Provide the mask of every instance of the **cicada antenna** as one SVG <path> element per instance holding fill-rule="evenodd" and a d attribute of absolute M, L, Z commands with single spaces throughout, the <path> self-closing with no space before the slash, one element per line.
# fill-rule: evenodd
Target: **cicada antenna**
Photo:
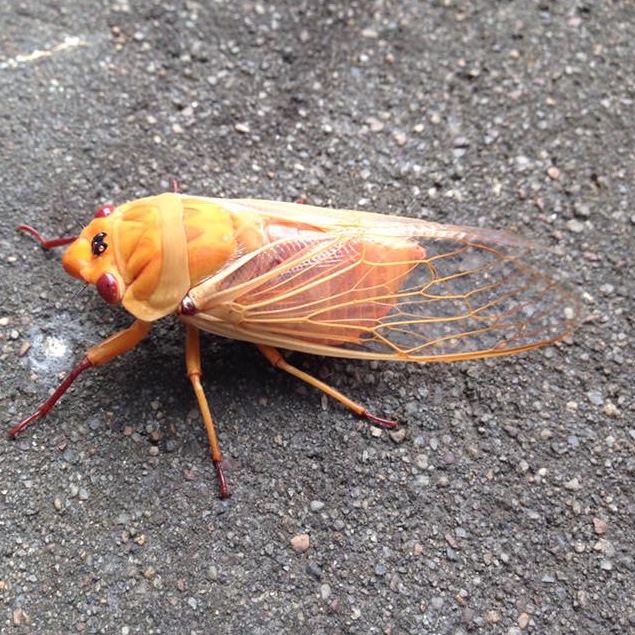
<path fill-rule="evenodd" d="M 76 301 L 89 285 L 88 283 L 84 283 L 84 284 L 72 294 L 71 299 L 74 301 Z"/>
<path fill-rule="evenodd" d="M 72 217 L 75 223 L 79 226 L 80 230 L 80 234 L 86 226 L 85 223 L 76 216 L 73 213 Z"/>

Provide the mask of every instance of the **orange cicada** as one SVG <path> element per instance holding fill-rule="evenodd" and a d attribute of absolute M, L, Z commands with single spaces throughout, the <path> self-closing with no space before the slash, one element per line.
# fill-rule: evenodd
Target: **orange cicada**
<path fill-rule="evenodd" d="M 69 275 L 94 285 L 107 304 L 120 304 L 137 319 L 133 324 L 90 349 L 42 407 L 11 430 L 12 437 L 49 411 L 82 371 L 101 365 L 136 346 L 146 336 L 155 320 L 174 313 L 186 324 L 186 364 L 211 444 L 211 456 L 219 478 L 221 498 L 229 495 L 221 464 L 222 454 L 201 381 L 199 330 L 254 343 L 270 362 L 333 397 L 359 415 L 385 425 L 395 424 L 369 414 L 365 409 L 330 386 L 289 364 L 277 348 L 355 359 L 425 362 L 463 360 L 512 354 L 555 342 L 571 333 L 580 314 L 577 300 L 540 269 L 529 265 L 533 244 L 517 236 L 492 230 L 438 224 L 416 219 L 261 200 L 204 198 L 168 192 L 117 206 L 103 206 L 79 236 L 46 241 L 30 226 L 19 227 L 35 236 L 45 249 L 70 244 L 61 261 Z"/>

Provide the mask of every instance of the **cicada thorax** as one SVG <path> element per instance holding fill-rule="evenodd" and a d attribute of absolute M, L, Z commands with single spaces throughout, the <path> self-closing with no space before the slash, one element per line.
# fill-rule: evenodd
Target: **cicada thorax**
<path fill-rule="evenodd" d="M 109 210 L 105 215 L 101 210 L 64 254 L 63 263 L 68 273 L 96 286 L 103 297 L 111 304 L 121 303 L 131 314 L 144 321 L 153 321 L 176 311 L 191 288 L 220 269 L 241 250 L 240 235 L 236 230 L 231 214 L 218 205 L 205 199 L 189 198 L 178 194 L 167 193 L 137 200 Z"/>

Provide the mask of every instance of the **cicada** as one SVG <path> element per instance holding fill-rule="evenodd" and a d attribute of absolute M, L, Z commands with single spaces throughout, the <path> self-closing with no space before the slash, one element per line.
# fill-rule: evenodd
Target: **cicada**
<path fill-rule="evenodd" d="M 211 457 L 218 476 L 221 497 L 229 496 L 218 438 L 201 381 L 200 331 L 254 343 L 271 363 L 334 398 L 360 416 L 388 426 L 396 423 L 375 416 L 334 388 L 290 364 L 278 349 L 345 358 L 426 363 L 491 357 L 517 353 L 552 343 L 571 334 L 580 314 L 577 299 L 544 272 L 538 258 L 528 256 L 537 249 L 532 243 L 512 234 L 487 229 L 439 224 L 416 219 L 366 212 L 260 200 L 197 197 L 174 192 L 143 198 L 118 206 L 104 205 L 78 236 L 46 240 L 29 225 L 19 228 L 34 235 L 45 249 L 70 244 L 62 258 L 63 267 L 72 276 L 94 286 L 107 304 L 122 305 L 135 319 L 131 326 L 90 348 L 44 404 L 10 431 L 12 437 L 49 411 L 82 372 L 105 363 L 138 345 L 158 319 L 174 313 L 185 325 L 185 352 L 187 373 L 193 387 L 210 442 Z"/>

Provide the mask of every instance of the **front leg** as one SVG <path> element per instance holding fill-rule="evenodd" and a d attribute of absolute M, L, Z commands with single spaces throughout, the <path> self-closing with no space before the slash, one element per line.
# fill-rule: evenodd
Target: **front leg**
<path fill-rule="evenodd" d="M 113 335 L 102 342 L 90 348 L 81 360 L 71 371 L 50 397 L 31 415 L 23 420 L 9 431 L 9 435 L 14 438 L 31 423 L 47 414 L 83 371 L 94 366 L 100 366 L 133 348 L 145 337 L 151 328 L 152 323 L 136 320 L 131 326 Z"/>

